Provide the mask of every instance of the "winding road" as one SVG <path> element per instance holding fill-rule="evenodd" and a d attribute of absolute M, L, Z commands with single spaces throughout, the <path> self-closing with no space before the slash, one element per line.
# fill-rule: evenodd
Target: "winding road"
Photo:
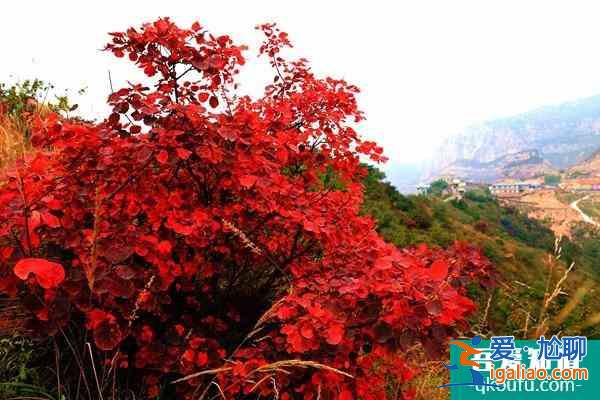
<path fill-rule="evenodd" d="M 591 195 L 587 195 L 571 203 L 570 204 L 570 208 L 571 208 L 576 211 L 581 215 L 583 221 L 598 227 L 600 226 L 600 224 L 588 215 L 583 212 L 578 206 L 578 204 L 580 201 L 588 199 Z"/>

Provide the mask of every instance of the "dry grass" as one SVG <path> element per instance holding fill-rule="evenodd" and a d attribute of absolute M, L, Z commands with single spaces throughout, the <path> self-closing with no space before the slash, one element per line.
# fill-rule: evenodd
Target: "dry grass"
<path fill-rule="evenodd" d="M 593 293 L 594 281 L 583 279 L 577 279 L 573 276 L 574 265 L 563 265 L 562 257 L 561 241 L 559 237 L 555 243 L 554 253 L 549 255 L 545 262 L 547 269 L 543 295 L 538 302 L 527 302 L 523 297 L 523 287 L 527 291 L 534 291 L 534 288 L 523 282 L 498 282 L 505 289 L 483 299 L 478 320 L 473 324 L 471 334 L 486 337 L 502 334 L 514 334 L 517 339 L 537 339 L 541 335 L 547 336 L 554 334 L 561 335 L 567 319 L 577 307 L 585 307 L 585 302 Z M 421 372 L 415 379 L 412 385 L 416 391 L 416 399 L 428 400 L 449 399 L 449 393 L 447 389 L 442 390 L 437 387 L 449 381 L 449 375 L 441 361 L 431 361 L 423 354 L 411 354 L 410 358 L 421 364 Z M 522 328 L 514 332 L 492 332 L 488 327 L 489 310 L 494 308 L 496 303 L 501 299 L 497 297 L 507 296 L 513 305 L 515 317 L 522 315 L 521 323 Z M 574 332 L 581 332 L 585 329 L 600 323 L 600 312 L 592 313 L 586 319 L 581 321 L 576 325 L 570 325 L 570 329 Z M 519 290 L 515 289 L 512 285 L 519 285 Z"/>
<path fill-rule="evenodd" d="M 33 147 L 29 141 L 32 117 L 37 116 L 44 116 L 51 112 L 50 106 L 38 104 L 33 111 L 25 114 L 15 115 L 4 114 L 0 113 L 0 171 L 10 167 L 19 159 L 23 157 L 24 155 L 33 151 Z"/>
<path fill-rule="evenodd" d="M 510 295 L 515 290 L 506 282 L 499 282 L 505 289 L 498 295 L 508 296 L 514 305 L 514 309 L 522 311 L 523 317 L 523 328 L 513 334 L 519 339 L 528 339 L 537 338 L 541 335 L 560 334 L 560 329 L 565 320 L 577 306 L 581 306 L 594 283 L 586 280 L 583 284 L 567 290 L 566 285 L 574 268 L 573 264 L 562 267 L 560 238 L 556 240 L 554 254 L 549 254 L 546 261 L 547 273 L 543 297 L 538 304 L 525 302 L 517 295 Z M 426 355 L 417 353 L 409 356 L 421 364 L 421 372 L 415 379 L 412 386 L 416 391 L 416 399 L 428 400 L 449 399 L 449 389 L 438 389 L 438 386 L 449 382 L 449 375 L 442 362 L 428 360 Z M 483 302 L 478 321 L 473 324 L 471 333 L 487 337 L 497 334 L 512 334 L 509 332 L 501 332 L 495 333 L 488 330 L 488 322 L 489 310 L 495 307 L 497 296 L 490 294 Z M 600 323 L 600 313 L 591 315 L 579 328 L 581 329 L 591 325 Z M 535 290 L 525 283 L 519 282 L 512 282 L 529 290 Z M 562 307 L 558 307 L 556 303 L 559 298 L 568 299 Z"/>
<path fill-rule="evenodd" d="M 18 118 L 5 115 L 0 115 L 0 169 L 2 170 L 14 164 L 16 160 L 23 157 L 27 152 L 31 151 L 31 146 L 26 138 L 27 128 L 26 124 Z"/>
<path fill-rule="evenodd" d="M 253 384 L 250 393 L 255 391 L 259 386 L 268 381 L 272 384 L 275 394 L 273 399 L 279 399 L 279 392 L 277 382 L 277 375 L 282 374 L 289 375 L 293 372 L 289 370 L 298 368 L 303 369 L 312 368 L 310 369 L 324 370 L 345 376 L 353 379 L 353 376 L 343 371 L 330 366 L 311 361 L 294 359 L 275 362 L 261 366 L 249 372 L 247 376 L 247 382 Z M 172 382 L 174 384 L 207 375 L 214 375 L 232 370 L 233 367 L 224 367 L 206 370 L 183 377 Z M 213 378 L 205 387 L 199 399 L 204 399 L 207 395 L 209 390 L 213 385 L 217 388 L 222 398 L 227 399 L 221 388 Z M 255 378 L 261 378 L 256 381 Z"/>
<path fill-rule="evenodd" d="M 448 360 L 432 360 L 426 353 L 422 346 L 417 345 L 407 351 L 404 358 L 410 361 L 410 364 L 419 371 L 414 380 L 407 385 L 411 388 L 415 390 L 415 400 L 447 400 L 450 396 L 450 392 L 449 388 L 439 388 L 439 386 L 449 383 L 450 377 L 449 370 L 443 365 Z M 399 392 L 402 388 L 397 388 L 395 395 L 389 396 L 390 400 L 396 400 L 400 398 Z"/>
<path fill-rule="evenodd" d="M 592 294 L 595 282 L 588 280 L 573 282 L 569 291 L 567 288 L 567 281 L 575 265 L 573 263 L 560 274 L 557 275 L 553 269 L 553 265 L 557 264 L 562 255 L 562 250 L 560 246 L 560 238 L 558 238 L 555 245 L 554 259 L 554 263 L 549 260 L 548 278 L 544 295 L 536 323 L 529 329 L 525 326 L 524 331 L 525 335 L 532 339 L 537 339 L 540 335 L 560 334 L 566 320 L 578 306 L 582 306 L 587 296 Z M 586 320 L 571 326 L 571 329 L 578 334 L 581 334 L 582 330 L 600 322 L 600 312 L 592 315 Z M 563 306 L 559 308 L 554 304 L 560 296 L 566 299 Z M 596 321 L 594 317 L 598 317 Z"/>

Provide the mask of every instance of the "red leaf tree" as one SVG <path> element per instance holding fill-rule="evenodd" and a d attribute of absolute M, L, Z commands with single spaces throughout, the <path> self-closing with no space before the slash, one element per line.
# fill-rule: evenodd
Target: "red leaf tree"
<path fill-rule="evenodd" d="M 402 357 L 402 351 L 420 341 L 430 351 L 441 351 L 444 343 L 475 305 L 464 295 L 464 285 L 486 270 L 489 262 L 471 247 L 459 243 L 444 251 L 423 247 L 402 251 L 386 243 L 375 233 L 373 220 L 359 214 L 365 172 L 360 157 L 383 162 L 382 149 L 360 137 L 353 127 L 364 118 L 356 103 L 357 88 L 339 79 L 315 77 L 304 59 L 289 61 L 280 54 L 291 45 L 286 34 L 271 24 L 258 26 L 266 38 L 259 51 L 272 65 L 275 77 L 259 100 L 237 95 L 236 73 L 244 63 L 243 46 L 235 45 L 228 36 L 213 36 L 197 23 L 183 30 L 166 18 L 114 34 L 106 49 L 118 57 L 127 57 L 151 78 L 152 84 L 133 83 L 108 97 L 113 113 L 101 124 L 73 122 L 54 115 L 38 121 L 32 138 L 39 151 L 13 168 L 0 190 L 0 288 L 9 295 L 31 295 L 29 324 L 37 332 L 53 334 L 68 322 L 84 318 L 99 350 L 119 349 L 130 369 L 144 380 L 149 396 L 156 395 L 158 385 L 180 378 L 174 386 L 181 398 L 192 398 L 195 389 L 239 399 L 278 395 L 282 399 L 384 399 L 387 382 L 406 382 L 414 372 Z M 37 268 L 22 269 L 24 259 L 45 257 L 35 265 L 58 267 L 66 275 L 51 279 Z M 19 278 L 33 271 L 39 282 L 19 280 L 12 271 L 16 264 Z"/>

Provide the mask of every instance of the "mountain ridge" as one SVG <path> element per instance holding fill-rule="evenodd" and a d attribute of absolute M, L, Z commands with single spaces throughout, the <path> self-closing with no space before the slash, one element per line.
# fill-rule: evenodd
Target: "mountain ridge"
<path fill-rule="evenodd" d="M 460 173 L 473 180 L 498 179 L 505 177 L 520 177 L 518 171 L 514 169 L 505 171 L 497 170 L 492 174 L 484 169 L 506 157 L 536 150 L 539 157 L 532 157 L 538 162 L 538 166 L 522 174 L 526 178 L 536 173 L 542 174 L 553 173 L 557 170 L 565 169 L 582 162 L 600 149 L 600 94 L 556 105 L 542 107 L 513 116 L 488 121 L 470 126 L 460 133 L 443 140 L 425 170 L 423 180 L 430 180 L 441 175 Z"/>

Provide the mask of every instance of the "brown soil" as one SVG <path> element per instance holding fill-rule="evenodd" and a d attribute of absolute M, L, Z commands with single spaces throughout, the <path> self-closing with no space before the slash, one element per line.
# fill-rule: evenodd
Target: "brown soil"
<path fill-rule="evenodd" d="M 562 202 L 556 197 L 556 192 L 552 190 L 540 190 L 522 194 L 517 197 L 506 198 L 502 200 L 504 203 L 515 206 L 526 211 L 529 217 L 535 219 L 549 222 L 551 228 L 557 236 L 562 236 L 571 237 L 570 229 L 573 223 L 582 221 L 581 215 L 570 207 L 570 205 Z"/>

